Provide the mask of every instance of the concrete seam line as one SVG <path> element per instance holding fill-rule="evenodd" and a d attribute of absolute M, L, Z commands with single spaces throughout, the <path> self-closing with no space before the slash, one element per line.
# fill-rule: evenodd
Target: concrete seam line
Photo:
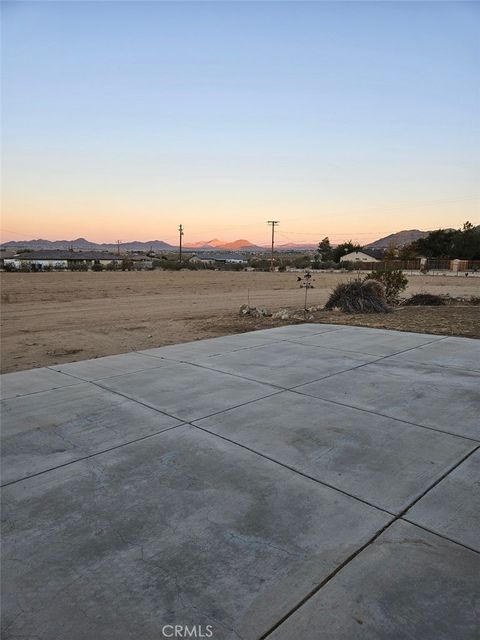
<path fill-rule="evenodd" d="M 103 380 L 107 380 L 112 378 L 116 378 L 128 375 L 150 371 L 155 371 L 159 369 L 164 368 L 159 365 L 158 367 L 153 367 L 115 374 L 108 376 L 92 379 L 94 380 L 81 378 L 73 374 L 62 371 L 58 371 L 47 366 L 47 368 L 58 373 L 69 376 L 78 380 L 82 382 L 90 382 L 94 383 Z M 134 352 L 127 352 L 130 353 L 136 353 Z M 85 361 L 78 361 L 81 362 L 87 362 Z M 124 354 L 118 354 L 121 355 L 126 355 Z M 69 386 L 74 386 L 73 384 Z"/>
<path fill-rule="evenodd" d="M 364 499 L 349 493 L 346 491 L 324 481 L 312 476 L 276 459 L 243 444 L 230 439 L 217 433 L 213 432 L 206 428 L 196 424 L 196 421 L 191 421 L 190 425 L 203 432 L 207 433 L 213 437 L 217 437 L 223 440 L 248 451 L 284 468 L 296 474 L 335 491 L 377 510 L 392 516 L 395 516 L 395 514 Z"/>
<path fill-rule="evenodd" d="M 399 519 L 395 517 L 390 521 L 388 522 L 354 552 L 349 556 L 329 574 L 300 601 L 288 612 L 283 616 L 263 634 L 256 640 L 264 640 L 269 636 L 285 622 L 289 618 L 315 595 L 343 569 L 352 561 L 364 550 L 368 547 L 383 533 L 394 523 Z"/>
<path fill-rule="evenodd" d="M 339 351 L 343 353 L 356 353 L 360 355 L 368 355 L 375 356 L 383 358 L 387 358 L 403 354 L 406 350 L 402 350 L 387 354 L 370 353 L 366 351 L 359 351 L 351 349 L 343 349 L 339 347 L 326 346 L 317 344 L 314 345 L 312 344 L 302 342 L 299 340 L 284 340 L 292 344 L 299 344 L 304 346 L 308 346 Z M 427 342 L 417 346 L 406 349 L 408 350 L 415 350 L 415 349 L 442 341 L 445 338 L 439 338 L 439 339 L 432 341 Z M 316 335 L 324 335 L 323 333 Z"/>
<path fill-rule="evenodd" d="M 337 372 L 324 377 L 313 380 L 307 383 L 304 383 L 299 385 L 295 385 L 288 390 L 293 390 L 305 384 L 309 384 L 327 379 L 359 368 L 380 362 L 380 361 L 388 359 L 394 355 L 396 356 L 415 349 L 420 347 L 412 347 L 393 354 L 386 355 L 378 357 L 368 362 L 364 363 L 346 370 Z M 430 342 L 423 345 L 428 344 L 439 342 L 446 338 L 440 338 L 439 340 L 435 340 Z"/>
<path fill-rule="evenodd" d="M 299 395 L 317 399 L 326 402 L 374 415 L 386 418 L 424 429 L 448 435 L 478 444 L 479 440 L 475 438 L 458 434 L 433 427 L 412 422 L 404 419 L 391 416 L 374 411 L 370 409 L 366 409 L 358 406 L 346 404 L 339 401 L 326 398 L 311 394 L 304 391 L 298 390 L 298 388 L 294 388 L 285 390 Z"/>
<path fill-rule="evenodd" d="M 402 512 L 397 515 L 389 522 L 377 532 L 363 545 L 352 554 L 322 581 L 293 608 L 279 620 L 266 632 L 257 640 L 264 640 L 279 627 L 292 615 L 299 609 L 312 597 L 317 593 L 344 568 L 364 550 L 368 547 L 388 528 L 393 524 L 401 519 L 406 512 L 444 478 L 456 468 L 465 460 L 476 451 L 480 447 L 476 447 L 459 461 L 437 480 L 422 494 L 416 499 Z"/>
<path fill-rule="evenodd" d="M 92 453 L 58 465 L 49 468 L 18 479 L 7 482 L 0 486 L 4 488 L 12 485 L 50 472 L 82 461 L 87 460 L 111 451 L 133 444 L 178 428 L 184 426 L 192 426 L 188 423 L 184 422 L 184 423 L 172 426 L 150 434 L 145 435 L 130 441 L 125 442 L 103 450 Z"/>
<path fill-rule="evenodd" d="M 342 373 L 345 373 L 376 362 L 383 359 L 383 356 L 381 358 L 364 363 L 320 378 L 316 378 L 292 387 L 284 387 L 276 383 L 270 382 L 264 382 L 257 379 L 230 372 L 225 371 L 208 366 L 204 364 L 184 361 L 177 361 L 182 364 L 189 364 L 196 367 L 214 372 L 231 376 L 241 379 L 266 385 L 272 386 L 284 391 L 289 391 L 301 386 L 326 379 Z"/>
<path fill-rule="evenodd" d="M 166 416 L 179 420 L 184 423 L 192 423 L 189 420 L 173 414 L 168 413 L 149 404 L 131 397 L 119 391 L 108 388 L 94 382 L 86 384 L 91 384 L 101 389 L 123 397 L 133 402 L 135 402 L 143 406 Z M 281 388 L 275 388 L 272 392 L 261 396 L 227 408 L 221 409 L 210 414 L 199 416 L 191 420 L 199 420 L 211 417 L 229 410 L 241 407 L 278 394 L 284 392 L 285 390 Z M 268 386 L 265 383 L 264 386 Z"/>
<path fill-rule="evenodd" d="M 226 355 L 230 353 L 235 353 L 239 351 L 244 351 L 253 349 L 261 347 L 271 346 L 279 342 L 283 342 L 286 340 L 279 340 L 268 342 L 262 344 L 254 345 L 242 347 L 235 348 L 225 352 L 206 355 L 203 357 L 213 357 L 219 355 Z M 185 362 L 185 361 L 176 359 L 172 357 L 168 357 L 161 355 L 149 354 L 144 351 L 136 351 L 135 353 L 153 358 L 162 359 L 169 361 L 176 362 Z M 165 345 L 163 347 L 151 348 L 154 349 L 160 349 L 172 346 L 173 347 L 180 347 L 186 344 L 191 344 L 189 343 L 177 343 L 179 344 Z M 239 335 L 243 334 L 229 334 L 226 336 L 221 337 L 230 337 Z M 200 343 L 204 340 L 197 340 L 199 341 L 193 341 L 196 343 Z"/>
<path fill-rule="evenodd" d="M 446 471 L 426 490 L 421 494 L 401 512 L 400 511 L 399 517 L 402 517 L 417 503 L 429 492 L 451 473 L 473 454 L 480 449 L 480 445 L 476 445 L 478 446 L 473 447 L 470 451 L 463 456 Z"/>
<path fill-rule="evenodd" d="M 480 556 L 480 551 L 471 547 L 452 538 L 444 534 L 434 530 L 426 526 L 413 521 L 405 517 L 402 517 L 401 520 L 413 525 L 425 531 L 441 538 L 456 545 L 460 546 Z"/>

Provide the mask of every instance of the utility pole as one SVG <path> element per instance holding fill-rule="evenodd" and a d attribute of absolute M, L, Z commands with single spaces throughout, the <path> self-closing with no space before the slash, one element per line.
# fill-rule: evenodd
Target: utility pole
<path fill-rule="evenodd" d="M 120 246 L 121 240 L 117 240 L 117 254 L 119 257 L 120 253 Z"/>
<path fill-rule="evenodd" d="M 273 273 L 274 269 L 274 241 L 275 227 L 279 225 L 279 221 L 271 220 L 266 222 L 272 227 L 271 248 L 271 270 Z"/>
<path fill-rule="evenodd" d="M 183 226 L 181 223 L 178 228 L 179 234 L 179 261 L 181 265 L 182 259 L 182 238 L 184 234 L 183 227 Z"/>

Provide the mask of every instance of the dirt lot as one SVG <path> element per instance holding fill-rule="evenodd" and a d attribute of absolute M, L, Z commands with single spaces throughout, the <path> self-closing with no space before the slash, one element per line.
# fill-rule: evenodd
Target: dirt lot
<path fill-rule="evenodd" d="M 2 360 L 1 371 L 6 372 L 84 359 L 272 326 L 286 323 L 238 317 L 239 305 L 248 303 L 276 310 L 283 307 L 300 308 L 303 303 L 303 291 L 298 288 L 295 273 L 216 272 L 167 272 L 151 272 L 59 273 L 17 274 L 1 273 Z M 373 316 L 349 316 L 336 312 L 318 312 L 315 319 L 321 322 L 352 324 L 423 332 L 480 337 L 480 306 L 449 306 L 422 308 L 402 308 L 389 315 Z M 437 276 L 411 276 L 406 295 L 421 292 L 467 296 L 480 296 L 480 278 Z M 350 279 L 350 274 L 315 274 L 314 289 L 310 292 L 309 305 L 324 304 L 332 287 L 338 282 Z"/>

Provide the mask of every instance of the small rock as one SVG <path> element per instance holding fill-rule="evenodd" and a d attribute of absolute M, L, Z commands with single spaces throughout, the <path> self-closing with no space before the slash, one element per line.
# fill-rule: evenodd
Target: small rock
<path fill-rule="evenodd" d="M 285 320 L 289 318 L 290 314 L 288 309 L 282 309 L 272 314 L 272 318 L 274 319 L 278 319 Z"/>
<path fill-rule="evenodd" d="M 267 309 L 263 307 L 251 307 L 245 304 L 240 307 L 239 314 L 243 316 L 250 315 L 250 316 L 259 318 L 262 317 L 269 317 L 273 314 Z"/>
<path fill-rule="evenodd" d="M 251 315 L 255 317 L 268 317 L 272 315 L 268 310 L 268 309 L 261 307 L 256 307 L 252 309 L 251 308 L 250 315 Z"/>

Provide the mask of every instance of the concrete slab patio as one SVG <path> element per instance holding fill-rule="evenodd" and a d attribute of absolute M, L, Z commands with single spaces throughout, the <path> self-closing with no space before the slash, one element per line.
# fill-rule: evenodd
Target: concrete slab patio
<path fill-rule="evenodd" d="M 2 638 L 115 640 L 184 637 L 345 640 L 353 638 L 445 640 L 478 638 L 480 602 L 480 462 L 480 341 L 334 325 L 302 324 L 6 375 L 2 378 L 2 584 Z"/>

